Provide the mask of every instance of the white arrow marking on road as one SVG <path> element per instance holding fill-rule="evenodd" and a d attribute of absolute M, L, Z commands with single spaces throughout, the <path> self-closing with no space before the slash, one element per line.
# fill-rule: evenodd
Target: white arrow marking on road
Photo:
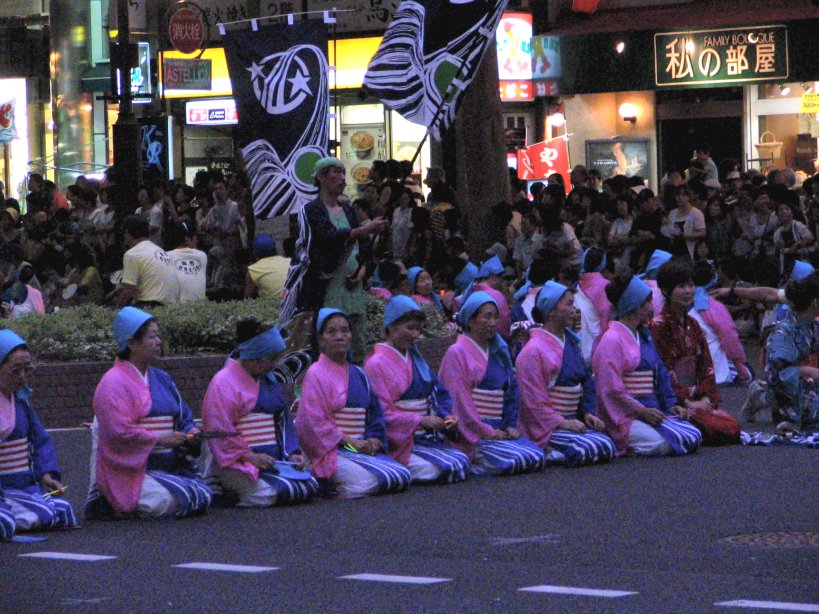
<path fill-rule="evenodd" d="M 819 612 L 819 604 L 782 602 L 766 601 L 744 600 L 733 600 L 735 601 L 718 602 L 713 605 L 718 606 L 769 609 L 804 612 Z"/>
<path fill-rule="evenodd" d="M 360 574 L 339 577 L 339 579 L 345 579 L 367 581 L 396 583 L 415 584 L 431 584 L 451 581 L 451 578 L 424 577 L 396 575 L 388 575 L 364 573 Z"/>
<path fill-rule="evenodd" d="M 592 589 L 579 587 L 571 587 L 547 585 L 539 585 L 530 587 L 520 588 L 519 591 L 528 592 L 561 594 L 611 598 L 615 598 L 639 594 L 638 592 L 630 591 L 596 589 Z"/>
<path fill-rule="evenodd" d="M 91 562 L 114 559 L 118 557 L 114 556 L 99 555 L 87 554 L 67 553 L 61 552 L 37 552 L 17 555 L 21 557 L 38 558 L 63 560 L 86 561 Z"/>
<path fill-rule="evenodd" d="M 213 571 L 239 572 L 242 573 L 256 573 L 279 570 L 281 568 L 275 567 L 254 566 L 244 565 L 237 565 L 200 562 L 193 562 L 189 563 L 175 565 L 172 567 Z"/>

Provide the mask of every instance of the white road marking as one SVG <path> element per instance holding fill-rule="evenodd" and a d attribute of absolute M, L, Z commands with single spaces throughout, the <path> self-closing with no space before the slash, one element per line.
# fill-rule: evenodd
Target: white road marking
<path fill-rule="evenodd" d="M 782 602 L 747 600 L 735 600 L 733 601 L 718 602 L 713 605 L 720 606 L 779 610 L 803 612 L 819 612 L 819 604 Z"/>
<path fill-rule="evenodd" d="M 117 558 L 116 556 L 85 554 L 58 552 L 52 552 L 44 551 L 17 555 L 21 557 L 51 559 L 96 562 L 95 561 L 109 560 Z"/>
<path fill-rule="evenodd" d="M 342 579 L 393 583 L 414 584 L 431 584 L 451 581 L 451 578 L 426 577 L 395 575 L 389 575 L 364 573 L 360 574 L 339 577 Z"/>
<path fill-rule="evenodd" d="M 593 589 L 588 588 L 547 585 L 539 585 L 530 587 L 520 588 L 519 591 L 528 592 L 574 595 L 609 598 L 615 598 L 639 594 L 638 592 L 632 591 Z"/>
<path fill-rule="evenodd" d="M 556 544 L 561 542 L 561 536 L 557 534 L 548 534 L 544 535 L 518 538 L 512 538 L 496 537 L 492 539 L 492 546 L 498 546 L 513 545 L 529 543 L 545 543 Z"/>
<path fill-rule="evenodd" d="M 65 427 L 63 428 L 51 428 L 46 430 L 50 433 L 55 433 L 66 432 L 81 431 L 90 432 L 89 427 Z"/>
<path fill-rule="evenodd" d="M 213 571 L 238 572 L 243 573 L 257 573 L 269 571 L 274 571 L 281 568 L 275 567 L 256 566 L 198 562 L 192 562 L 183 564 L 175 565 L 172 567 Z"/>

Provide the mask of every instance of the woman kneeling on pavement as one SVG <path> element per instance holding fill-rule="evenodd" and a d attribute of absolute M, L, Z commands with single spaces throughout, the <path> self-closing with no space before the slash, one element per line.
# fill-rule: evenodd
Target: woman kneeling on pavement
<path fill-rule="evenodd" d="M 547 462 L 573 467 L 612 460 L 615 453 L 614 443 L 604 432 L 605 426 L 602 420 L 595 415 L 597 399 L 593 377 L 581 354 L 579 338 L 571 329 L 575 314 L 573 293 L 565 286 L 549 280 L 539 291 L 532 313 L 533 320 L 544 328 L 530 328 L 530 339 L 516 359 L 517 374 L 520 392 L 520 426 L 523 434 L 547 451 Z"/>
<path fill-rule="evenodd" d="M 653 317 L 652 289 L 634 275 L 620 275 L 606 287 L 606 295 L 615 307 L 615 317 L 593 354 L 592 367 L 596 380 L 600 416 L 606 424 L 606 430 L 617 446 L 617 455 L 630 454 L 652 456 L 689 454 L 695 452 L 703 440 L 697 428 L 678 416 L 688 413 L 678 405 L 669 377 L 645 324 Z"/>
<path fill-rule="evenodd" d="M 695 288 L 690 265 L 685 261 L 675 259 L 666 263 L 658 270 L 657 281 L 665 299 L 664 307 L 651 323 L 651 329 L 658 352 L 669 374 L 678 405 L 684 409 L 679 416 L 690 419 L 703 435 L 703 443 L 707 445 L 726 445 L 739 443 L 740 425 L 734 417 L 719 408 L 721 396 L 717 386 L 712 358 L 707 341 L 697 321 L 688 314 L 694 301 Z"/>
<path fill-rule="evenodd" d="M 365 362 L 365 371 L 384 410 L 390 454 L 394 459 L 409 467 L 414 483 L 450 483 L 465 480 L 469 470 L 469 459 L 464 453 L 446 444 L 444 439 L 457 437 L 457 422 L 451 415 L 452 401 L 448 391 L 442 386 L 414 343 L 420 334 L 425 315 L 419 306 L 407 296 L 395 296 L 387 303 L 384 313 L 384 323 L 387 335 L 386 343 L 375 344 L 372 355 Z"/>
<path fill-rule="evenodd" d="M 308 370 L 304 378 L 296 425 L 301 444 L 311 463 L 313 473 L 318 480 L 324 494 L 351 498 L 383 494 L 405 490 L 411 481 L 411 471 L 385 454 L 388 448 L 382 408 L 369 380 L 362 369 L 350 363 L 348 358 L 352 342 L 352 332 L 348 316 L 339 309 L 323 308 L 319 312 L 316 322 L 318 343 L 321 353 L 318 359 Z"/>
<path fill-rule="evenodd" d="M 105 374 L 96 389 L 93 401 L 95 418 L 92 431 L 91 485 L 86 506 L 86 517 L 101 519 L 132 517 L 182 517 L 207 511 L 212 501 L 212 491 L 196 472 L 193 456 L 200 442 L 199 429 L 195 427 L 191 411 L 168 374 L 152 366 L 160 356 L 161 346 L 158 324 L 151 314 L 132 307 L 125 307 L 114 317 L 113 332 L 119 351 L 113 367 Z"/>
<path fill-rule="evenodd" d="M 11 537 L 15 530 L 32 531 L 77 527 L 77 520 L 69 502 L 54 495 L 66 490 L 60 481 L 61 477 L 54 444 L 30 404 L 31 390 L 26 383 L 27 374 L 32 368 L 32 356 L 24 340 L 11 330 L 0 330 L 0 539 Z"/>
<path fill-rule="evenodd" d="M 264 507 L 309 501 L 318 490 L 318 483 L 304 468 L 305 460 L 301 452 L 293 421 L 285 396 L 272 371 L 278 357 L 286 347 L 279 330 L 250 318 L 237 323 L 237 346 L 222 369 L 211 380 L 203 401 L 202 414 L 206 435 L 212 435 L 203 454 L 203 474 L 215 492 L 224 494 L 226 500 L 236 499 L 239 506 Z"/>
<path fill-rule="evenodd" d="M 439 371 L 441 381 L 453 398 L 453 415 L 458 419 L 459 437 L 453 444 L 468 454 L 472 460 L 471 473 L 475 475 L 509 475 L 542 469 L 546 457 L 539 447 L 521 435 L 516 428 L 518 417 L 518 395 L 516 378 L 508 346 L 497 332 L 499 313 L 495 300 L 486 292 L 478 291 L 471 294 L 458 313 L 458 321 L 464 332 L 446 352 Z"/>

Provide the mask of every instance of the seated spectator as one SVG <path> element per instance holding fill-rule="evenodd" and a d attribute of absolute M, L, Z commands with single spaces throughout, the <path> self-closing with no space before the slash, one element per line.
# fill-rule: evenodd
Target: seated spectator
<path fill-rule="evenodd" d="M 253 249 L 257 261 L 248 266 L 244 295 L 246 299 L 255 297 L 267 299 L 273 298 L 282 299 L 290 263 L 290 255 L 281 256 L 277 255 L 277 247 L 274 238 L 268 234 L 259 234 L 254 238 Z"/>
<path fill-rule="evenodd" d="M 167 255 L 172 259 L 179 285 L 179 303 L 185 303 L 206 299 L 206 289 L 207 255 L 197 248 L 197 237 L 195 229 L 190 221 L 179 223 L 173 222 L 169 223 L 166 231 L 167 243 L 173 248 Z"/>
<path fill-rule="evenodd" d="M 130 216 L 124 220 L 124 242 L 129 248 L 123 257 L 123 280 L 114 292 L 120 302 L 126 304 L 132 303 L 143 306 L 168 305 L 178 303 L 180 291 L 175 267 L 171 258 L 166 252 L 149 240 L 149 229 L 147 221 L 136 216 Z"/>

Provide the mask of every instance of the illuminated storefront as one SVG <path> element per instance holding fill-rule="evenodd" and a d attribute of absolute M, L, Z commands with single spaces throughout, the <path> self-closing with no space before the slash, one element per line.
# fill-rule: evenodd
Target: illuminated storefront
<path fill-rule="evenodd" d="M 5 186 L 5 196 L 20 199 L 21 195 L 25 195 L 25 181 L 28 170 L 28 162 L 30 158 L 26 79 L 0 79 L 0 178 Z"/>

